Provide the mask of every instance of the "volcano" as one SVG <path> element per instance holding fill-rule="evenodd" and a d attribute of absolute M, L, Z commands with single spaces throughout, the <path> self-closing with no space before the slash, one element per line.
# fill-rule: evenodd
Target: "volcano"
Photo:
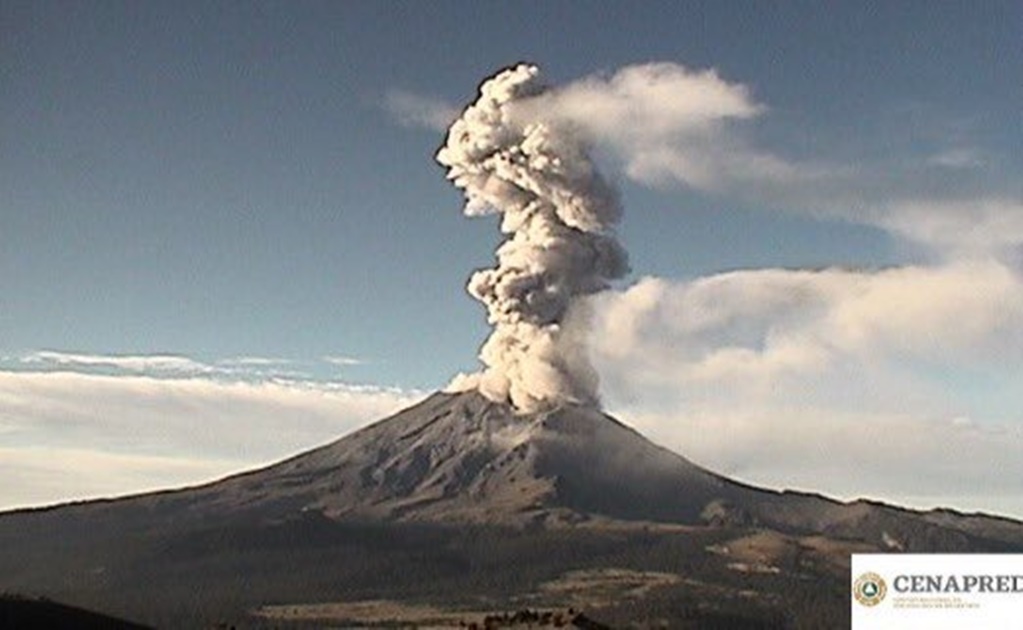
<path fill-rule="evenodd" d="M 667 602 L 700 596 L 686 580 L 728 589 L 732 579 L 767 580 L 760 586 L 770 595 L 788 578 L 811 594 L 816 587 L 834 595 L 828 606 L 840 606 L 849 554 L 855 551 L 1023 551 L 1023 523 L 986 515 L 966 515 L 948 510 L 917 511 L 866 501 L 843 503 L 817 495 L 761 489 L 717 475 L 658 445 L 596 408 L 572 405 L 525 415 L 472 391 L 434 394 L 418 404 L 334 442 L 270 466 L 199 487 L 0 514 L 0 591 L 41 595 L 165 627 L 182 627 L 224 619 L 250 625 L 267 614 L 278 627 L 290 627 L 271 607 L 289 602 L 424 600 L 456 607 L 556 597 L 562 579 L 580 572 L 611 571 L 622 594 L 635 592 L 635 580 L 653 579 L 658 586 L 641 586 Z M 777 614 L 778 601 L 767 597 L 754 606 L 753 616 Z M 551 604 L 588 602 L 576 594 Z"/>
<path fill-rule="evenodd" d="M 459 394 L 438 393 L 413 407 L 330 444 L 264 469 L 246 474 L 194 491 L 193 500 L 203 513 L 229 514 L 238 510 L 250 510 L 264 518 L 280 518 L 295 510 L 319 513 L 333 520 L 551 526 L 610 520 L 697 523 L 704 508 L 714 500 L 735 499 L 749 490 L 696 466 L 684 458 L 654 444 L 611 417 L 589 407 L 570 405 L 548 412 L 518 414 L 508 405 L 496 403 L 473 391 Z"/>
<path fill-rule="evenodd" d="M 654 443 L 617 420 L 592 407 L 569 405 L 550 411 L 520 415 L 507 405 L 494 402 L 474 391 L 455 394 L 437 393 L 416 405 L 332 443 L 271 466 L 199 488 L 137 499 L 157 510 L 169 503 L 188 503 L 191 515 L 205 519 L 243 516 L 259 521 L 286 519 L 298 513 L 316 513 L 335 521 L 482 524 L 511 526 L 630 523 L 717 524 L 770 527 L 789 532 L 842 535 L 908 551 L 929 549 L 964 550 L 1001 539 L 974 522 L 941 517 L 943 512 L 922 514 L 864 501 L 841 503 L 813 494 L 771 491 L 746 485 L 715 474 Z M 1023 528 L 1004 541 L 1023 543 Z"/>

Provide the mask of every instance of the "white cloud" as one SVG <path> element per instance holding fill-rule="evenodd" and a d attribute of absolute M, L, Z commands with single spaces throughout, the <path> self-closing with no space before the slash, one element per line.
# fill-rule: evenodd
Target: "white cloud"
<path fill-rule="evenodd" d="M 50 351 L 39 351 L 24 356 L 21 360 L 25 363 L 64 367 L 107 367 L 136 373 L 151 372 L 186 374 L 201 374 L 213 371 L 212 367 L 183 356 L 154 354 L 150 355 L 104 355 Z"/>
<path fill-rule="evenodd" d="M 240 366 L 245 367 L 250 366 L 265 367 L 292 365 L 294 361 L 287 359 L 269 357 L 247 356 L 241 357 L 235 357 L 218 361 L 218 365 L 231 366 Z"/>
<path fill-rule="evenodd" d="M 4 436 L 4 466 L 11 472 L 4 479 L 19 486 L 18 496 L 5 494 L 0 500 L 0 508 L 75 498 L 82 487 L 91 493 L 125 493 L 158 486 L 165 472 L 167 484 L 193 483 L 253 465 L 267 463 L 338 437 L 365 423 L 382 418 L 421 397 L 420 393 L 361 386 L 304 382 L 219 382 L 203 378 L 162 378 L 101 375 L 65 372 L 0 372 L 0 431 Z M 93 474 L 78 464 L 96 463 L 98 479 L 92 486 L 77 478 Z M 57 458 L 63 452 L 77 453 L 75 461 Z"/>
<path fill-rule="evenodd" d="M 623 144 L 639 141 L 654 142 L 665 136 L 680 136 L 703 133 L 730 119 L 740 120 L 756 117 L 764 108 L 754 102 L 745 86 L 724 81 L 714 70 L 693 71 L 675 63 L 651 63 L 626 67 L 609 76 L 591 76 L 548 91 L 535 100 L 535 108 L 554 107 L 550 115 L 579 125 L 596 137 L 622 138 Z"/>
<path fill-rule="evenodd" d="M 5 481 L 5 491 L 0 509 L 44 505 L 75 500 L 110 497 L 124 494 L 168 489 L 214 479 L 245 468 L 250 462 L 236 460 L 192 459 L 185 456 L 165 456 L 137 455 L 88 449 L 52 447 L 26 447 L 16 448 L 0 447 L 0 475 Z"/>
<path fill-rule="evenodd" d="M 386 111 L 394 117 L 400 124 L 410 127 L 419 127 L 444 132 L 458 115 L 458 110 L 451 105 L 437 98 L 421 95 L 402 90 L 395 89 L 387 92 L 384 97 L 383 105 Z"/>
<path fill-rule="evenodd" d="M 548 120 L 577 129 L 590 141 L 610 148 L 623 163 L 626 175 L 640 182 L 658 184 L 677 181 L 704 191 L 782 182 L 787 183 L 815 176 L 819 169 L 793 163 L 775 154 L 757 149 L 745 140 L 740 124 L 758 117 L 766 108 L 754 100 L 746 86 L 725 81 L 713 70 L 695 71 L 674 63 L 651 63 L 625 67 L 611 75 L 591 76 L 554 89 L 519 105 L 524 115 L 532 119 Z"/>
<path fill-rule="evenodd" d="M 884 358 L 947 363 L 989 361 L 1000 363 L 1018 361 L 1023 357 L 1023 279 L 1013 269 L 994 260 L 956 262 L 934 267 L 912 266 L 873 271 L 830 269 L 819 271 L 768 269 L 731 272 L 679 283 L 647 278 L 622 293 L 608 293 L 600 296 L 595 351 L 609 360 L 654 357 L 669 359 L 688 378 L 749 376 L 758 371 L 770 376 L 778 370 L 813 371 L 840 357 L 845 361 Z"/>
<path fill-rule="evenodd" d="M 801 271 L 774 269 L 731 272 L 682 283 L 650 278 L 621 293 L 606 293 L 596 300 L 592 351 L 608 407 L 655 438 L 712 468 L 760 483 L 817 490 L 847 497 L 865 494 L 894 501 L 911 496 L 916 503 L 951 501 L 953 506 L 1008 509 L 1023 516 L 1023 475 L 1018 474 L 1023 448 L 1022 417 L 1014 411 L 1023 408 L 1023 278 L 1010 267 L 991 260 L 971 260 L 930 267 L 915 266 L 874 271 L 839 270 Z"/>
<path fill-rule="evenodd" d="M 321 358 L 326 363 L 340 367 L 348 367 L 364 365 L 365 361 L 354 357 L 344 356 L 325 356 Z"/>
<path fill-rule="evenodd" d="M 946 507 L 1002 513 L 1023 517 L 1023 431 L 1018 426 L 959 421 L 945 417 L 780 405 L 740 406 L 721 400 L 711 403 L 681 406 L 676 413 L 643 414 L 624 406 L 620 411 L 621 417 L 654 440 L 680 452 L 701 465 L 747 481 L 779 489 L 785 488 L 824 493 L 847 500 L 864 497 L 923 508 Z"/>
<path fill-rule="evenodd" d="M 985 165 L 985 161 L 979 151 L 975 149 L 965 148 L 957 148 L 943 151 L 931 155 L 927 160 L 928 164 L 934 165 L 950 169 L 971 169 L 981 167 Z"/>
<path fill-rule="evenodd" d="M 982 197 L 968 200 L 908 200 L 893 202 L 872 219 L 878 226 L 905 238 L 934 248 L 951 256 L 962 256 L 1001 252 L 1023 245 L 1023 201 L 1005 197 Z"/>
<path fill-rule="evenodd" d="M 299 380 L 309 377 L 306 373 L 295 368 L 296 362 L 287 359 L 250 356 L 228 358 L 209 363 L 205 363 L 186 356 L 170 354 L 92 354 L 45 350 L 30 353 L 17 357 L 7 357 L 1 363 L 18 363 L 34 369 L 57 370 L 125 375 L 142 375 L 164 378 L 198 377 L 256 381 L 278 379 L 294 379 Z"/>

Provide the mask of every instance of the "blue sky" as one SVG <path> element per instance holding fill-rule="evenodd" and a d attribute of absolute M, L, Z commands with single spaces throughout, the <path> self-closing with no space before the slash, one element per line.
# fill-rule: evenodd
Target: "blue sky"
<path fill-rule="evenodd" d="M 1023 514 L 1023 479 L 1022 282 L 1023 10 L 1018 3 L 470 3 L 466 2 L 132 3 L 6 2 L 0 12 L 0 469 L 19 486 L 0 506 L 27 505 L 197 481 L 313 446 L 444 385 L 454 373 L 476 367 L 475 352 L 487 333 L 483 311 L 463 290 L 470 271 L 491 264 L 499 235 L 495 221 L 461 216 L 462 199 L 432 158 L 442 141 L 444 115 L 472 101 L 480 81 L 521 59 L 539 64 L 549 84 L 563 86 L 657 61 L 716 75 L 758 113 L 706 129 L 706 147 L 659 147 L 691 161 L 714 149 L 710 179 L 672 165 L 653 172 L 635 166 L 642 120 L 629 140 L 595 120 L 595 152 L 609 178 L 620 186 L 626 214 L 619 230 L 634 272 L 600 301 L 593 351 L 608 408 L 658 440 L 709 466 L 756 482 L 929 505 L 942 504 Z M 730 166 L 766 156 L 793 176 L 761 178 L 729 172 Z M 94 484 L 75 475 L 73 461 L 91 469 Z"/>

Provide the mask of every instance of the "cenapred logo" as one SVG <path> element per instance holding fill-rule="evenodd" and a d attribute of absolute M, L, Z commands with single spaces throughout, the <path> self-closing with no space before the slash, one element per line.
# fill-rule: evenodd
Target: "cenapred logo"
<path fill-rule="evenodd" d="M 887 592 L 887 586 L 885 581 L 878 573 L 868 572 L 860 575 L 855 581 L 853 585 L 853 594 L 855 598 L 861 605 L 870 607 L 875 606 L 880 603 L 884 599 Z"/>

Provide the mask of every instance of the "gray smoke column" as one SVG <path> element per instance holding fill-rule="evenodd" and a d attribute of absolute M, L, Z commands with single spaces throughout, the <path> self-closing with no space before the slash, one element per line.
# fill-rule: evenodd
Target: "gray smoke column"
<path fill-rule="evenodd" d="M 493 331 L 480 350 L 483 372 L 456 379 L 453 388 L 476 388 L 494 401 L 507 401 L 524 413 L 571 403 L 598 405 L 597 378 L 584 349 L 586 318 L 581 298 L 606 289 L 611 281 L 628 273 L 627 255 L 612 231 L 622 214 L 617 193 L 599 174 L 577 130 L 552 118 L 541 119 L 543 108 L 537 98 L 545 92 L 536 66 L 522 64 L 502 71 L 481 84 L 479 97 L 450 127 L 445 145 L 438 151 L 437 162 L 449 169 L 448 178 L 466 194 L 465 215 L 472 216 L 499 213 L 505 239 L 496 252 L 497 266 L 475 272 L 468 281 L 468 292 L 485 305 Z"/>

